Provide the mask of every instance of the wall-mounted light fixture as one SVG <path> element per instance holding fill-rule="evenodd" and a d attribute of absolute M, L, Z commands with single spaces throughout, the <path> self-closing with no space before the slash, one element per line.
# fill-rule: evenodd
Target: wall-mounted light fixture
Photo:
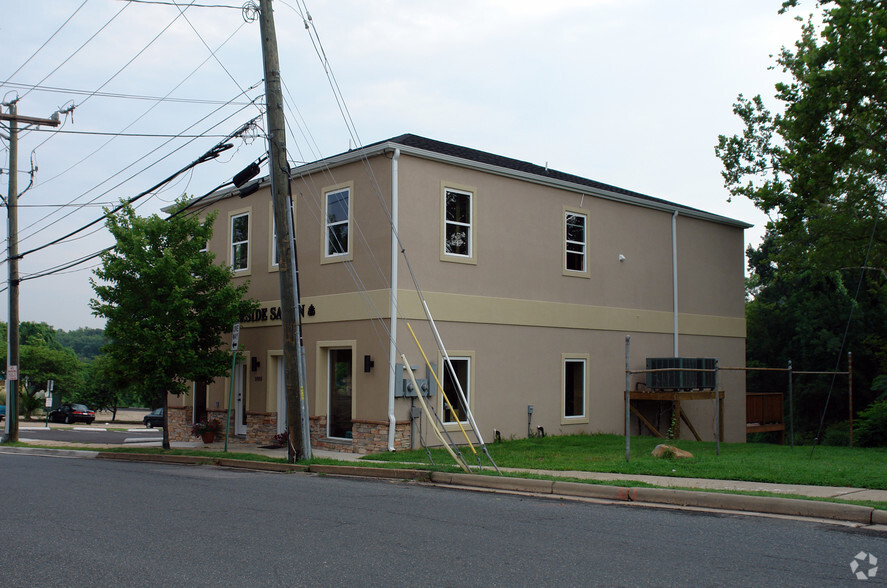
<path fill-rule="evenodd" d="M 251 371 L 254 372 L 258 371 L 258 369 L 261 365 L 261 364 L 257 357 L 251 357 Z"/>
<path fill-rule="evenodd" d="M 371 372 L 371 371 L 374 366 L 374 362 L 371 357 L 370 355 L 364 355 L 364 372 L 367 373 Z"/>

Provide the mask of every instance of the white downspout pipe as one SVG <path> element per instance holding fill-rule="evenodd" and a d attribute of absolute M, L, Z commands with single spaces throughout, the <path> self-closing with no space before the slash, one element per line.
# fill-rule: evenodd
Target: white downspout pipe
<path fill-rule="evenodd" d="M 388 417 L 389 421 L 388 442 L 388 451 L 395 451 L 394 443 L 396 430 L 396 419 L 394 411 L 395 401 L 395 367 L 397 360 L 397 303 L 398 281 L 398 223 L 399 207 L 398 184 L 398 162 L 400 155 L 400 149 L 396 148 L 393 155 L 391 165 L 391 257 L 390 320 L 390 337 L 388 375 L 389 379 L 388 394 Z"/>
<path fill-rule="evenodd" d="M 677 260 L 677 228 L 676 223 L 679 210 L 675 209 L 672 218 L 672 251 L 673 273 L 673 304 L 674 336 L 673 349 L 674 357 L 679 357 L 679 322 L 678 299 L 678 283 Z"/>

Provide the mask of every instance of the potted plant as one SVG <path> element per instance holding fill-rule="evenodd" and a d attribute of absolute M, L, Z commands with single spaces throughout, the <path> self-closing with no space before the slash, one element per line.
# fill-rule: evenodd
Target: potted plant
<path fill-rule="evenodd" d="M 210 419 L 212 420 L 201 421 L 194 423 L 191 431 L 193 436 L 202 438 L 205 443 L 212 443 L 214 440 L 217 433 L 221 432 L 222 428 L 221 422 L 217 419 Z"/>

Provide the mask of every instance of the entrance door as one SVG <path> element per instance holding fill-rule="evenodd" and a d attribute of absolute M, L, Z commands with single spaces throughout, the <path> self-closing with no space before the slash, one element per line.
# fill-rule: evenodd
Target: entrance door
<path fill-rule="evenodd" d="M 198 422 L 206 420 L 207 416 L 206 411 L 206 395 L 207 387 L 206 383 L 199 383 L 195 382 L 193 386 L 193 422 Z"/>
<path fill-rule="evenodd" d="M 284 433 L 287 429 L 287 409 L 286 396 L 285 373 L 285 364 L 283 356 L 276 357 L 277 367 L 277 430 L 278 434 Z"/>
<path fill-rule="evenodd" d="M 352 439 L 352 401 L 353 395 L 352 376 L 352 348 L 344 349 L 329 349 L 328 354 L 328 436 L 332 438 Z"/>
<path fill-rule="evenodd" d="M 234 409 L 234 435 L 246 435 L 247 431 L 247 421 L 246 408 L 247 404 L 246 397 L 245 377 L 246 363 L 238 363 L 234 371 L 234 396 L 235 400 Z"/>

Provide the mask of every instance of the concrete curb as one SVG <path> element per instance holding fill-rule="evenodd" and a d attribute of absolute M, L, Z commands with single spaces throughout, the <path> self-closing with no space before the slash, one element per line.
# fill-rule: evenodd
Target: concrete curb
<path fill-rule="evenodd" d="M 728 510 L 840 520 L 864 524 L 887 524 L 887 512 L 864 506 L 786 498 L 768 497 L 657 488 L 632 488 L 570 482 L 516 478 L 506 478 L 469 474 L 460 474 L 433 472 L 430 479 L 436 483 L 523 492 L 582 497 L 629 502 L 664 504 L 686 507 L 711 508 Z"/>
<path fill-rule="evenodd" d="M 99 452 L 97 458 L 104 459 L 126 461 L 149 461 L 163 463 L 169 463 L 193 465 L 213 465 L 263 471 L 286 472 L 304 472 L 308 470 L 308 466 L 303 465 L 274 462 L 266 462 L 234 459 L 196 456 L 168 455 L 129 453 Z"/>
<path fill-rule="evenodd" d="M 0 447 L 0 453 L 28 453 L 36 455 L 63 456 L 68 457 L 95 458 L 99 456 L 99 451 L 76 450 L 72 450 L 49 448 L 27 447 Z"/>
<path fill-rule="evenodd" d="M 423 481 L 428 481 L 432 476 L 430 472 L 424 470 L 396 469 L 352 466 L 324 465 L 314 464 L 307 467 L 308 471 L 312 473 L 335 475 L 355 476 L 381 478 Z"/>

